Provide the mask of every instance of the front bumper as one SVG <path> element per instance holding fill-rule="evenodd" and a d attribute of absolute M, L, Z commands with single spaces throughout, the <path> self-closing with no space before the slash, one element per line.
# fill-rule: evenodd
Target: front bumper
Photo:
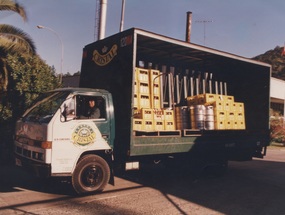
<path fill-rule="evenodd" d="M 22 167 L 27 171 L 39 177 L 50 177 L 51 175 L 51 164 L 46 164 L 34 161 L 20 156 L 16 154 L 15 155 L 15 164 L 18 166 Z"/>

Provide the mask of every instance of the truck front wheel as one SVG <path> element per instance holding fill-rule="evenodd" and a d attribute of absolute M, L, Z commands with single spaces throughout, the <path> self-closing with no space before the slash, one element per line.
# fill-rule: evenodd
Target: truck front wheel
<path fill-rule="evenodd" d="M 103 190 L 107 184 L 110 178 L 110 169 L 108 164 L 102 157 L 95 155 L 86 155 L 79 161 L 74 171 L 72 178 L 72 184 L 75 191 L 79 194 L 84 194 L 92 192 L 98 192 L 103 191 Z"/>

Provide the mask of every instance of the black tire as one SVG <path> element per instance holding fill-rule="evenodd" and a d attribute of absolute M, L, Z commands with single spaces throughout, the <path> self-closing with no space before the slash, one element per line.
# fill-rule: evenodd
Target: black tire
<path fill-rule="evenodd" d="M 110 178 L 110 169 L 108 164 L 102 157 L 95 155 L 86 155 L 77 164 L 72 176 L 72 185 L 75 191 L 79 194 L 84 194 L 103 191 L 105 187 L 108 183 Z"/>

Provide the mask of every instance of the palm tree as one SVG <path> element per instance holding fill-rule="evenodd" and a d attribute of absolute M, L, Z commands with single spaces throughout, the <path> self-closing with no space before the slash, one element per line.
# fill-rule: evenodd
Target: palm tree
<path fill-rule="evenodd" d="M 26 22 L 27 18 L 25 10 L 22 6 L 17 3 L 16 3 L 12 0 L 0 0 L 0 10 L 6 10 L 15 12 L 19 14 Z"/>
<path fill-rule="evenodd" d="M 20 53 L 25 55 L 28 54 L 32 55 L 36 54 L 36 48 L 33 41 L 30 36 L 23 32 L 22 30 L 10 25 L 0 24 L 0 90 L 7 91 L 8 83 L 8 72 L 6 62 L 6 58 L 8 53 Z M 27 19 L 26 12 L 22 6 L 12 0 L 0 0 L 0 11 L 5 10 L 13 11 L 19 14 L 25 22 Z"/>

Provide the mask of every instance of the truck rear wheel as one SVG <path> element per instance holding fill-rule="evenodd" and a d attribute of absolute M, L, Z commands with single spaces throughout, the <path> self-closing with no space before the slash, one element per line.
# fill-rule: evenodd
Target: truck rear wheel
<path fill-rule="evenodd" d="M 79 194 L 84 194 L 94 192 L 98 192 L 103 191 L 103 190 L 107 184 L 110 178 L 110 169 L 108 164 L 102 157 L 95 155 L 87 155 L 82 158 L 78 163 L 73 174 L 72 179 L 72 184 L 75 191 Z"/>

